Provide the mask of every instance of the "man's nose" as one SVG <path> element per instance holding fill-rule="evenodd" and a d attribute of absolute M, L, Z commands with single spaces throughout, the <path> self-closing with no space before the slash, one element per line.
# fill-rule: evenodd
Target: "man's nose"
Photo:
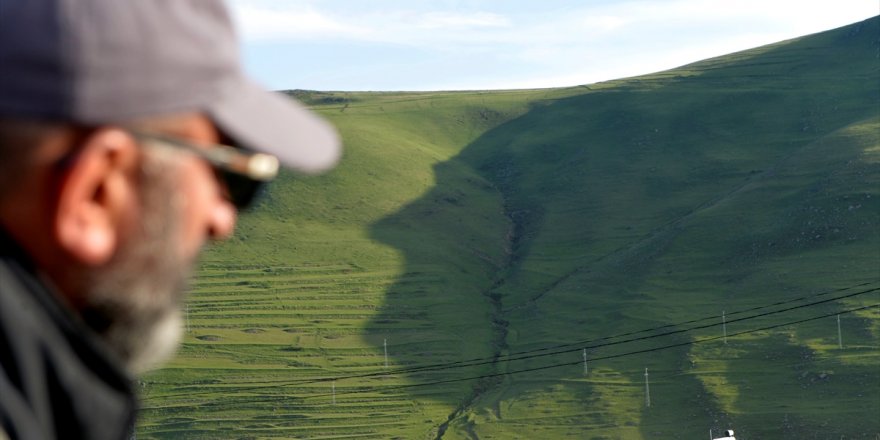
<path fill-rule="evenodd" d="M 208 236 L 213 240 L 219 241 L 228 239 L 233 234 L 237 218 L 237 213 L 236 209 L 232 204 L 225 200 L 218 200 L 209 215 L 208 224 Z"/>

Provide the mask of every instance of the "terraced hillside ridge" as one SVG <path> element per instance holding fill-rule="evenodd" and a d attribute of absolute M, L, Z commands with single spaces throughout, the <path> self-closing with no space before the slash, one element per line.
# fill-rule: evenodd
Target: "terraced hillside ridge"
<path fill-rule="evenodd" d="M 342 132 L 347 151 L 339 169 L 319 178 L 284 175 L 254 212 L 242 217 L 237 237 L 207 252 L 187 306 L 187 338 L 176 361 L 142 380 L 143 410 L 138 439 L 246 439 L 291 438 L 425 439 L 700 438 L 732 427 L 742 439 L 876 439 L 880 432 L 880 197 L 880 17 L 845 27 L 649 75 L 566 89 L 420 93 L 290 92 L 330 119 Z"/>

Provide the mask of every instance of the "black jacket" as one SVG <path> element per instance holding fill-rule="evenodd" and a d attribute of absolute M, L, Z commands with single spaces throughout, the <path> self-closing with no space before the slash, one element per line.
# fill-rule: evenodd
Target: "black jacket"
<path fill-rule="evenodd" d="M 0 427 L 12 440 L 73 439 L 129 439 L 134 423 L 136 404 L 131 379 L 107 351 L 94 333 L 83 325 L 55 296 L 50 288 L 41 282 L 28 258 L 17 244 L 0 227 Z"/>

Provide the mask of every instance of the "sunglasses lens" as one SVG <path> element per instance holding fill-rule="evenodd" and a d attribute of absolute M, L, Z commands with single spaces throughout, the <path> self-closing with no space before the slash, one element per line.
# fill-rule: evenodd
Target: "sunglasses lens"
<path fill-rule="evenodd" d="M 224 171 L 220 171 L 219 174 L 226 186 L 230 200 L 234 206 L 240 210 L 243 210 L 251 206 L 264 186 L 263 182 L 257 181 L 238 174 Z"/>

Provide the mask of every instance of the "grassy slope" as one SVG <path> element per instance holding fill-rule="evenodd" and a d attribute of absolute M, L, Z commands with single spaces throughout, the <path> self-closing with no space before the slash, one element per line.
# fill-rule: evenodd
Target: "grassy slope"
<path fill-rule="evenodd" d="M 332 405 L 331 383 L 299 383 L 302 379 L 383 371 L 383 341 L 389 343 L 390 367 L 452 361 L 465 357 L 481 357 L 493 354 L 489 303 L 480 293 L 491 286 L 493 273 L 505 260 L 506 222 L 498 192 L 474 170 L 448 161 L 482 133 L 504 120 L 523 114 L 530 100 L 571 94 L 565 91 L 519 91 L 501 94 L 468 93 L 416 94 L 311 94 L 300 96 L 338 125 L 347 146 L 345 160 L 336 171 L 318 178 L 282 177 L 256 212 L 243 216 L 235 239 L 208 252 L 189 305 L 191 329 L 180 356 L 167 368 L 146 378 L 144 415 L 139 432 L 142 438 L 197 438 L 362 436 L 368 438 L 429 438 L 471 390 L 469 382 L 411 393 L 406 391 L 343 394 L 364 387 L 407 384 L 415 379 L 392 377 L 339 381 L 337 405 Z M 421 199 L 415 212 L 400 216 L 401 208 Z M 445 176 L 443 188 L 437 187 L 437 174 Z"/>
<path fill-rule="evenodd" d="M 209 251 L 189 305 L 190 331 L 181 355 L 171 366 L 146 378 L 140 438 L 331 438 L 335 436 L 371 438 L 442 438 L 695 437 L 732 425 L 749 438 L 869 437 L 879 432 L 880 393 L 877 312 L 842 316 L 845 350 L 837 350 L 834 318 L 717 342 L 594 362 L 587 378 L 578 365 L 483 381 L 378 391 L 370 388 L 443 380 L 577 361 L 580 353 L 413 375 L 337 380 L 335 405 L 329 382 L 301 383 L 301 379 L 383 371 L 383 341 L 388 343 L 391 368 L 479 358 L 595 338 L 734 311 L 877 279 L 880 259 L 880 127 L 877 19 L 844 29 L 711 60 L 660 74 L 572 89 L 475 93 L 299 93 L 299 97 L 330 118 L 342 132 L 348 150 L 340 169 L 320 178 L 284 177 L 257 212 L 243 218 L 237 239 Z M 592 350 L 593 359 L 718 333 L 709 331 Z M 839 309 L 838 303 L 730 325 L 730 333 Z M 643 372 L 651 370 L 653 407 L 644 409 Z M 877 293 L 851 299 L 843 305 L 877 303 Z"/>
<path fill-rule="evenodd" d="M 655 327 L 859 283 L 880 278 L 878 138 L 880 120 L 877 49 L 878 19 L 855 27 L 691 65 L 670 72 L 614 83 L 535 111 L 491 131 L 465 151 L 464 157 L 501 185 L 521 227 L 519 254 L 501 287 L 511 352 Z M 833 320 L 740 339 L 726 346 L 708 344 L 597 363 L 597 374 L 577 379 L 578 367 L 512 377 L 474 408 L 469 422 L 462 422 L 460 432 L 475 431 L 483 438 L 537 438 L 548 433 L 616 437 L 703 436 L 708 428 L 735 424 L 743 435 L 764 438 L 826 438 L 839 435 L 868 436 L 880 432 L 877 327 L 863 315 L 844 317 L 854 338 L 848 351 L 835 353 Z M 657 372 L 652 408 L 643 410 L 640 397 L 645 366 Z M 505 368 L 518 369 L 547 365 L 550 358 L 513 363 Z M 768 318 L 761 325 L 801 318 L 807 312 Z M 609 356 L 625 349 L 597 349 L 591 356 Z M 877 293 L 846 304 L 877 302 Z M 530 412 L 541 421 L 521 422 Z M 742 323 L 736 330 L 756 327 L 758 323 Z M 833 311 L 836 305 L 810 312 Z"/>

